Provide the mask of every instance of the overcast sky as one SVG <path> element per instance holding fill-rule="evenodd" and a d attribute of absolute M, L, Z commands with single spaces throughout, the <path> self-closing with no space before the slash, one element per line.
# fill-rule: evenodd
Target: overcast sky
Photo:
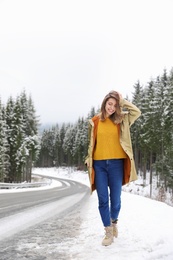
<path fill-rule="evenodd" d="M 173 64 L 173 40 L 172 33 L 173 17 L 172 13 L 173 5 L 173 0 L 68 0 L 0 0 L 0 95 L 2 103 L 6 103 L 9 96 L 15 97 L 25 89 L 27 94 L 31 96 L 41 123 L 76 122 L 80 115 L 86 117 L 92 106 L 98 108 L 107 92 L 113 89 L 122 93 L 124 97 L 132 97 L 133 85 L 139 80 L 145 86 L 150 79 L 162 74 L 165 67 L 169 72 Z"/>

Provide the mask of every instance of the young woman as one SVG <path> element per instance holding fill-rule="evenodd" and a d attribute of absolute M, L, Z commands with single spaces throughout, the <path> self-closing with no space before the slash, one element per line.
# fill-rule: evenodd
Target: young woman
<path fill-rule="evenodd" d="M 102 221 L 105 228 L 105 236 L 102 242 L 102 245 L 107 246 L 113 242 L 114 237 L 118 236 L 117 222 L 121 206 L 121 193 L 122 185 L 126 184 L 137 179 L 130 135 L 130 127 L 141 114 L 140 110 L 133 104 L 122 98 L 121 94 L 115 91 L 112 91 L 107 94 L 103 100 L 100 113 L 89 120 L 89 138 L 90 138 L 88 150 L 88 155 L 86 158 L 85 163 L 88 168 L 91 187 L 91 193 L 96 189 L 98 197 L 99 210 Z"/>

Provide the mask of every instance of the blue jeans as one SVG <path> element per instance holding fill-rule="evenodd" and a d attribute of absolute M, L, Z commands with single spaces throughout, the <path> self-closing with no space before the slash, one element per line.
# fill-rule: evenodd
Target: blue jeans
<path fill-rule="evenodd" d="M 103 224 L 106 227 L 111 225 L 111 219 L 113 220 L 117 220 L 121 207 L 121 195 L 123 176 L 123 159 L 112 159 L 108 160 L 94 160 L 93 164 L 95 172 L 95 181 L 98 198 L 99 207 L 99 210 Z"/>

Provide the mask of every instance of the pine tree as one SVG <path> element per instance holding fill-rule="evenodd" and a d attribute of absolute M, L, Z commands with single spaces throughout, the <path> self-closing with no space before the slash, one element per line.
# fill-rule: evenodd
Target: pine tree
<path fill-rule="evenodd" d="M 65 136 L 65 135 L 67 128 L 66 124 L 64 123 L 63 123 L 60 129 L 60 136 L 59 134 L 60 138 L 60 147 L 61 147 L 59 155 L 60 165 L 64 166 L 62 165 L 66 166 L 67 162 L 66 157 L 66 155 L 63 149 L 63 144 Z"/>
<path fill-rule="evenodd" d="M 40 145 L 40 141 L 38 135 L 38 129 L 39 121 L 36 116 L 35 113 L 36 113 L 34 107 L 31 96 L 28 99 L 24 90 L 19 97 L 19 102 L 21 110 L 22 121 L 24 126 L 24 138 L 23 143 L 21 147 L 21 153 L 22 151 L 24 155 L 25 153 L 25 163 L 24 163 L 22 171 L 23 175 L 23 180 L 30 181 L 31 181 L 31 175 L 33 163 L 35 162 L 39 153 Z"/>
<path fill-rule="evenodd" d="M 86 155 L 87 134 L 88 128 L 87 129 L 88 123 L 88 121 L 83 118 L 79 118 L 76 128 L 76 133 L 74 141 L 73 150 L 73 155 L 75 156 L 76 160 L 76 164 L 77 164 L 79 169 L 83 169 L 84 165 L 84 159 Z"/>
<path fill-rule="evenodd" d="M 29 101 L 24 91 L 20 96 L 17 97 L 15 102 L 11 96 L 7 102 L 5 111 L 6 111 L 7 138 L 8 144 L 9 149 L 8 150 L 9 165 L 8 170 L 8 181 L 12 182 L 31 181 L 31 172 L 34 161 L 38 155 L 39 149 L 39 144 L 38 131 L 37 129 L 38 125 L 38 121 L 35 116 L 35 111 L 30 97 Z"/>
<path fill-rule="evenodd" d="M 9 147 L 7 137 L 7 127 L 5 117 L 5 109 L 3 105 L 1 104 L 1 100 L 0 102 L 0 156 L 0 182 L 4 182 L 7 181 L 8 177 L 9 163 L 9 157 L 8 153 L 9 151 Z"/>
<path fill-rule="evenodd" d="M 132 141 L 134 152 L 135 161 L 137 173 L 139 171 L 140 159 L 141 156 L 139 148 L 139 140 L 140 136 L 139 135 L 141 127 L 141 118 L 139 118 L 131 128 Z M 142 106 L 141 102 L 143 94 L 142 90 L 142 86 L 141 86 L 139 81 L 137 81 L 137 82 L 134 86 L 134 90 L 135 90 L 133 94 L 133 98 L 132 102 L 140 109 L 142 108 Z"/>
<path fill-rule="evenodd" d="M 63 143 L 62 147 L 64 152 L 66 156 L 66 164 L 71 167 L 74 162 L 73 151 L 73 147 L 74 141 L 76 134 L 76 130 L 75 126 L 74 126 L 70 124 L 66 126 L 65 137 L 64 135 Z"/>
<path fill-rule="evenodd" d="M 14 137 L 13 130 L 13 126 L 14 108 L 14 101 L 12 97 L 10 97 L 7 102 L 6 109 L 6 114 L 7 132 L 7 137 L 9 148 L 8 156 L 9 158 L 9 163 L 10 165 L 7 180 L 8 178 L 8 182 L 13 182 L 15 178 L 16 170 L 16 168 L 14 156 L 16 152 L 14 148 L 14 142 L 13 135 Z"/>
<path fill-rule="evenodd" d="M 169 76 L 167 78 L 165 75 L 166 71 L 165 70 L 162 79 L 163 77 L 164 83 L 166 80 L 166 84 L 164 84 L 164 109 L 163 113 L 164 121 L 164 153 L 165 161 L 164 163 L 166 164 L 164 168 L 165 168 L 165 179 L 166 183 L 165 184 L 165 188 L 170 187 L 173 183 L 173 170 L 172 172 L 173 166 L 173 131 L 172 133 L 173 125 L 173 69 L 172 69 Z"/>
<path fill-rule="evenodd" d="M 60 158 L 61 143 L 60 136 L 60 129 L 58 123 L 55 127 L 55 144 L 54 149 L 55 163 L 54 163 L 56 167 L 60 166 L 61 165 Z"/>

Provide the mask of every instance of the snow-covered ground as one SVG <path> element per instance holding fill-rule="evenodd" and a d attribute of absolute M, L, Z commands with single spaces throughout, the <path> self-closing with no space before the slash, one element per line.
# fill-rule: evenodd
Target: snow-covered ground
<path fill-rule="evenodd" d="M 129 184 L 125 186 L 123 186 L 123 190 L 131 193 L 134 194 L 150 198 L 150 195 L 152 199 L 153 199 L 164 202 L 171 206 L 173 206 L 173 195 L 172 190 L 170 190 L 168 189 L 166 193 L 163 188 L 163 187 L 158 188 L 157 185 L 157 177 L 155 177 L 154 176 L 152 185 L 150 185 L 150 174 L 151 173 L 147 172 L 145 182 L 142 177 L 143 176 L 138 176 L 138 180 Z"/>
<path fill-rule="evenodd" d="M 160 259 L 169 260 L 173 260 L 173 207 L 167 205 L 167 204 L 146 198 L 145 197 L 133 194 L 131 189 L 133 185 L 130 186 L 131 193 L 123 191 L 122 194 L 122 208 L 120 213 L 118 226 L 119 230 L 119 236 L 110 247 L 103 247 L 101 243 L 104 233 L 104 231 L 98 211 L 97 198 L 96 192 L 93 193 L 86 202 L 82 212 L 82 221 L 78 235 L 70 238 L 66 236 L 61 243 L 57 244 L 55 250 L 58 252 L 62 253 L 66 250 L 74 258 L 68 258 L 75 260 L 89 260 L 93 259 L 98 260 L 106 259 L 113 260 L 122 260 L 126 259 L 139 260 L 156 260 Z M 88 177 L 86 173 L 71 169 L 53 168 L 34 168 L 33 173 L 39 174 L 76 180 L 85 184 L 89 185 Z M 49 188 L 60 184 L 58 182 L 53 181 Z M 25 192 L 26 188 L 21 190 Z M 17 192 L 15 190 L 8 192 Z M 129 185 L 125 188 L 129 189 Z"/>

